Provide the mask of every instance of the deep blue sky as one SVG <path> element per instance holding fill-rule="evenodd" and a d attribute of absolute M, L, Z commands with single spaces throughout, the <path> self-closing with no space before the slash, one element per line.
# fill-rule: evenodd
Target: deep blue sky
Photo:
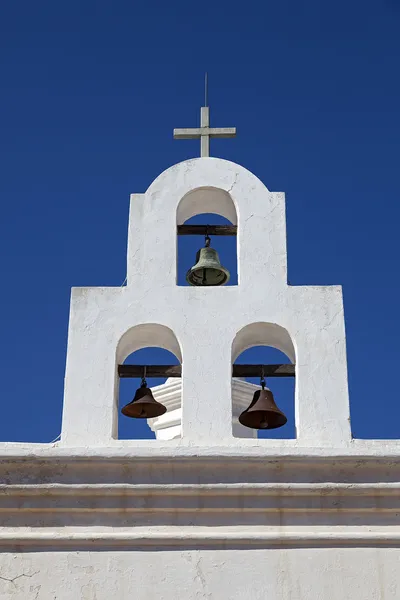
<path fill-rule="evenodd" d="M 395 0 L 240 2 L 234 0 L 153 2 L 71 0 L 67 2 L 2 0 L 0 10 L 0 144 L 1 160 L 0 193 L 2 211 L 0 245 L 2 269 L 0 360 L 2 410 L 0 440 L 51 441 L 60 431 L 70 286 L 121 285 L 125 277 L 129 193 L 144 191 L 155 177 L 169 165 L 199 154 L 197 141 L 172 141 L 172 128 L 196 125 L 203 98 L 203 71 L 209 71 L 211 116 L 214 126 L 237 126 L 238 138 L 213 142 L 212 154 L 240 163 L 260 177 L 271 190 L 286 192 L 290 284 L 343 284 L 353 433 L 358 437 L 400 437 L 399 366 L 399 209 L 400 4 Z M 135 435 L 131 423 L 120 435 Z M 253 349 L 251 359 L 265 357 Z"/>

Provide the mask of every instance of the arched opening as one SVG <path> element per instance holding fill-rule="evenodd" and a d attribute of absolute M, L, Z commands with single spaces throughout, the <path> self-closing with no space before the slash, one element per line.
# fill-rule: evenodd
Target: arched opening
<path fill-rule="evenodd" d="M 178 235 L 177 250 L 177 284 L 181 286 L 188 286 L 187 275 L 189 271 L 196 263 L 198 251 L 205 246 L 205 237 L 198 235 Z M 229 286 L 238 285 L 237 251 L 236 236 L 214 236 L 210 233 L 211 247 L 217 251 L 220 263 L 223 269 L 229 270 L 229 281 L 224 285 Z M 195 216 L 185 222 L 185 225 L 232 225 L 227 219 L 218 215 L 209 213 Z"/>
<path fill-rule="evenodd" d="M 232 359 L 233 365 L 254 365 L 254 372 L 260 371 L 258 375 L 241 378 L 248 383 L 247 390 L 244 385 L 241 390 L 243 397 L 241 409 L 248 407 L 255 391 L 260 389 L 261 366 L 264 365 L 266 376 L 266 387 L 270 389 L 273 394 L 277 406 L 285 415 L 288 421 L 284 426 L 274 429 L 263 429 L 253 430 L 253 435 L 259 438 L 280 439 L 291 439 L 296 438 L 295 407 L 295 378 L 291 376 L 268 376 L 268 365 L 281 365 L 294 364 L 295 350 L 291 339 L 286 329 L 275 324 L 269 323 L 254 323 L 243 328 L 235 337 L 232 347 Z M 233 392 L 233 436 L 238 437 L 244 437 L 246 428 L 242 428 L 238 422 L 238 412 Z M 232 388 L 234 390 L 235 379 Z"/>
<path fill-rule="evenodd" d="M 119 381 L 116 386 L 116 405 L 118 412 L 118 439 L 172 439 L 181 436 L 173 428 L 173 413 L 181 403 L 181 390 L 180 381 L 165 377 L 153 376 L 147 372 L 146 377 L 147 387 L 151 389 L 155 400 L 166 406 L 167 412 L 161 416 L 153 419 L 139 418 L 129 418 L 121 414 L 121 409 L 133 399 L 136 391 L 142 384 L 143 369 L 135 369 L 135 376 L 127 376 L 117 377 Z M 117 351 L 117 358 L 118 366 L 123 365 L 145 366 L 150 365 L 181 365 L 181 352 L 179 344 L 172 330 L 162 325 L 154 324 L 147 324 L 134 327 L 124 334 L 120 341 Z M 118 369 L 119 374 L 122 369 Z"/>
<path fill-rule="evenodd" d="M 230 195 L 223 190 L 214 188 L 198 188 L 185 195 L 180 202 L 177 211 L 177 285 L 190 285 L 187 279 L 187 275 L 190 269 L 197 263 L 197 252 L 207 244 L 213 249 L 217 251 L 222 269 L 229 271 L 229 279 L 225 285 L 237 285 L 238 281 L 237 241 L 236 233 L 237 219 L 236 208 Z M 204 281 L 207 286 L 214 285 L 205 276 Z M 200 230 L 198 226 L 210 226 L 210 230 L 206 227 Z M 197 226 L 198 234 L 194 233 Z M 207 234 L 210 239 L 207 241 Z"/>

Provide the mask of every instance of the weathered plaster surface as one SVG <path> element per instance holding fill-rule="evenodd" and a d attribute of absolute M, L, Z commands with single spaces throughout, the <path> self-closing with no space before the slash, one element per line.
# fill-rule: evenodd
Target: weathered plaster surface
<path fill-rule="evenodd" d="M 365 600 L 399 600 L 397 550 L 387 548 L 378 550 L 370 548 L 341 550 L 324 548 L 287 550 L 267 549 L 225 549 L 217 553 L 207 550 L 159 550 L 155 552 L 128 551 L 92 552 L 63 552 L 25 553 L 14 560 L 5 554 L 0 558 L 5 573 L 11 578 L 27 573 L 12 582 L 0 579 L 0 597 L 18 600 L 108 600 L 112 599 L 163 600 L 179 597 L 184 599 L 209 600 L 264 600 L 268 599 L 291 600 L 353 600 L 357 598 Z M 353 564 L 363 565 L 362 576 L 355 582 Z"/>
<path fill-rule="evenodd" d="M 62 437 L 58 444 L 0 443 L 0 599 L 31 600 L 107 600 L 111 599 L 170 600 L 178 595 L 185 600 L 398 600 L 400 596 L 400 444 L 398 440 L 354 440 L 350 433 L 342 295 L 340 287 L 287 286 L 286 276 L 286 245 L 284 195 L 268 191 L 256 177 L 241 167 L 219 159 L 202 158 L 177 165 L 163 173 L 143 195 L 132 196 L 128 248 L 128 286 L 123 288 L 80 288 L 72 291 Z M 252 386 L 231 379 L 231 365 L 239 353 L 255 344 L 275 345 L 296 363 L 296 413 L 297 439 L 271 440 L 233 437 L 232 425 Z M 159 346 L 172 351 L 183 364 L 182 382 L 170 382 L 155 391 L 168 403 L 163 440 L 163 421 L 152 421 L 158 440 L 116 440 L 118 381 L 116 367 L 128 354 L 144 346 Z M 239 285 L 226 288 L 189 288 L 176 286 L 176 223 L 211 208 L 238 224 Z"/>

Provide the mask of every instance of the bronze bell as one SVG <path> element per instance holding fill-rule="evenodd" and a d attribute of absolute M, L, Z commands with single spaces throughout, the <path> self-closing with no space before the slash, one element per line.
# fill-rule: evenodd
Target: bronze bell
<path fill-rule="evenodd" d="M 151 389 L 147 387 L 146 381 L 143 377 L 141 387 L 137 389 L 133 400 L 121 409 L 121 413 L 127 417 L 136 418 L 144 418 L 148 419 L 160 416 L 166 412 L 167 408 L 162 404 L 154 399 Z"/>
<path fill-rule="evenodd" d="M 225 284 L 229 281 L 230 275 L 229 271 L 221 265 L 217 251 L 210 247 L 210 237 L 206 234 L 205 242 L 205 246 L 198 251 L 196 255 L 196 264 L 186 273 L 186 279 L 189 284 L 195 286 L 220 286 Z"/>
<path fill-rule="evenodd" d="M 252 400 L 248 408 L 243 411 L 239 417 L 239 422 L 244 426 L 255 429 L 273 429 L 278 428 L 286 424 L 287 419 L 283 412 L 277 407 L 272 393 L 269 389 L 265 389 L 265 381 L 262 376 L 261 381 L 262 389 L 255 392 Z"/>

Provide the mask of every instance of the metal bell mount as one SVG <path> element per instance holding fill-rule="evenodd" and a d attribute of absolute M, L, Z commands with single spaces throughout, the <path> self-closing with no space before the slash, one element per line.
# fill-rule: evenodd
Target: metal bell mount
<path fill-rule="evenodd" d="M 262 366 L 261 378 L 260 382 L 262 389 L 255 392 L 252 400 L 248 408 L 243 411 L 239 417 L 239 422 L 245 426 L 254 429 L 273 429 L 278 428 L 286 424 L 287 420 L 286 416 L 276 405 L 272 392 L 266 386 L 263 367 Z"/>
<path fill-rule="evenodd" d="M 136 391 L 135 395 L 132 401 L 126 405 L 121 409 L 121 413 L 127 417 L 136 418 L 144 418 L 148 419 L 160 416 L 166 412 L 167 408 L 162 404 L 154 399 L 151 389 L 147 387 L 147 383 L 145 378 L 146 374 L 146 369 L 145 367 L 140 387 Z"/>
<path fill-rule="evenodd" d="M 206 232 L 205 241 L 205 246 L 198 251 L 196 255 L 196 264 L 186 273 L 186 279 L 189 284 L 193 286 L 220 286 L 225 284 L 229 281 L 230 275 L 229 271 L 221 265 L 217 251 L 210 247 L 211 239 Z"/>

